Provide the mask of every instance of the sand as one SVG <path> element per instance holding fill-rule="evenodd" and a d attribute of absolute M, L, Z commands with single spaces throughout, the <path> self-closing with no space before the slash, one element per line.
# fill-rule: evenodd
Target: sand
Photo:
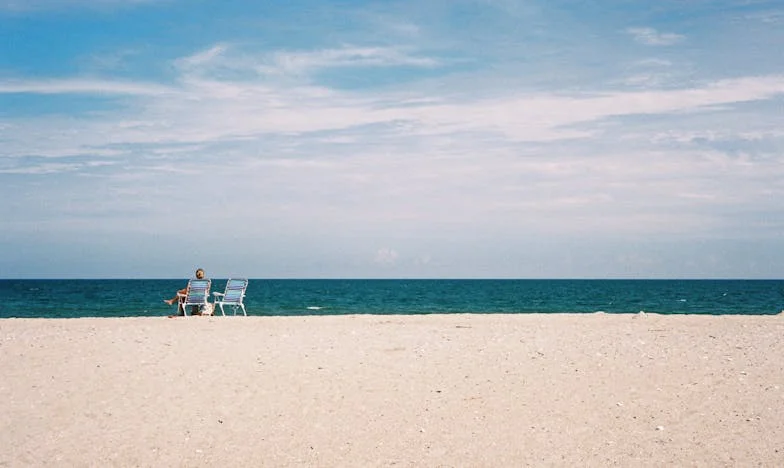
<path fill-rule="evenodd" d="M 489 466 L 784 466 L 784 316 L 685 316 L 582 314 L 578 315 L 459 315 L 417 316 L 240 317 L 33 319 L 0 319 L 0 466 Z"/>

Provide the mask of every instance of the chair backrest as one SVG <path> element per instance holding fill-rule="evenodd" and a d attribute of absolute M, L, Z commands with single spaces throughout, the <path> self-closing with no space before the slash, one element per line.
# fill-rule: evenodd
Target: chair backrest
<path fill-rule="evenodd" d="M 227 282 L 224 296 L 222 302 L 229 303 L 242 304 L 245 293 L 248 283 L 248 279 L 229 279 Z"/>
<path fill-rule="evenodd" d="M 190 279 L 188 286 L 185 301 L 186 304 L 202 304 L 207 303 L 207 299 L 209 294 L 211 284 L 211 280 L 207 279 Z"/>

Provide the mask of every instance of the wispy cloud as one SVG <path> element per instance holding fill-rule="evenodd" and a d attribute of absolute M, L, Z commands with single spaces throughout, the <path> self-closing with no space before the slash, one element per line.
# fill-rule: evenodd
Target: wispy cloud
<path fill-rule="evenodd" d="M 744 16 L 747 20 L 758 21 L 763 23 L 772 24 L 777 24 L 784 23 L 784 9 L 780 10 L 771 10 L 758 12 Z"/>
<path fill-rule="evenodd" d="M 175 61 L 179 68 L 192 74 L 205 76 L 213 74 L 219 74 L 223 71 L 232 71 L 246 77 L 270 76 L 277 77 L 290 75 L 299 76 L 312 74 L 324 70 L 339 68 L 350 68 L 416 67 L 432 68 L 440 65 L 440 60 L 432 57 L 418 55 L 402 47 L 363 47 L 345 46 L 337 48 L 303 51 L 276 51 L 269 54 L 254 54 L 241 52 L 227 44 L 218 44 L 190 56 Z"/>
<path fill-rule="evenodd" d="M 150 96 L 158 96 L 174 92 L 173 88 L 153 83 L 85 78 L 75 78 L 73 79 L 26 80 L 0 80 L 0 94 L 108 94 Z"/>
<path fill-rule="evenodd" d="M 128 69 L 128 61 L 132 58 L 140 55 L 140 51 L 136 49 L 125 49 L 121 50 L 117 50 L 100 53 L 93 53 L 88 56 L 82 58 L 78 61 L 87 70 L 98 72 L 116 72 Z"/>
<path fill-rule="evenodd" d="M 215 46 L 202 53 L 177 61 L 199 69 L 185 68 L 175 87 L 143 83 L 74 79 L 64 80 L 0 82 L 0 93 L 64 94 L 69 93 L 130 95 L 139 97 L 133 118 L 123 117 L 113 124 L 111 120 L 101 119 L 90 134 L 105 135 L 111 125 L 111 144 L 174 143 L 201 143 L 277 134 L 340 131 L 378 125 L 374 133 L 382 132 L 391 135 L 420 136 L 472 132 L 493 135 L 520 142 L 542 142 L 591 137 L 596 131 L 588 123 L 624 116 L 668 114 L 700 110 L 709 111 L 711 106 L 721 106 L 772 98 L 784 93 L 784 76 L 773 75 L 714 81 L 700 86 L 630 92 L 590 92 L 569 95 L 546 93 L 523 93 L 512 90 L 502 96 L 484 99 L 417 94 L 394 91 L 367 93 L 335 90 L 324 87 L 295 84 L 276 84 L 244 79 L 240 81 L 204 77 L 204 64 L 220 58 L 239 67 L 240 63 L 225 55 L 223 46 Z M 100 138 L 91 135 L 84 143 L 92 147 L 99 145 Z M 254 69 L 259 62 L 241 63 L 244 68 Z M 322 66 L 329 61 L 315 61 Z"/>
<path fill-rule="evenodd" d="M 311 52 L 279 52 L 273 56 L 274 69 L 290 73 L 296 73 L 316 69 L 340 67 L 392 67 L 399 66 L 432 67 L 439 65 L 438 61 L 432 58 L 413 55 L 402 49 L 387 47 L 355 47 L 348 46 L 338 49 L 330 49 Z"/>
<path fill-rule="evenodd" d="M 224 44 L 217 44 L 206 49 L 185 57 L 176 60 L 175 64 L 184 69 L 190 69 L 214 62 L 219 57 L 227 50 L 227 46 Z"/>
<path fill-rule="evenodd" d="M 658 46 L 666 46 L 675 44 L 684 40 L 686 36 L 674 33 L 666 33 L 660 32 L 653 28 L 642 27 L 636 27 L 632 28 L 629 28 L 625 31 L 632 36 L 634 40 L 645 45 Z"/>

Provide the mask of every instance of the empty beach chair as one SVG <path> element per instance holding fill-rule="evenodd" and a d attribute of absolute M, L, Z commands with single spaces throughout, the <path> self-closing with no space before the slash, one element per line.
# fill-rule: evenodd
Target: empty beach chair
<path fill-rule="evenodd" d="M 178 308 L 182 313 L 183 315 L 188 316 L 187 311 L 189 307 L 197 307 L 200 311 L 204 306 L 208 304 L 209 292 L 210 292 L 211 280 L 207 279 L 191 279 L 188 284 L 186 294 L 178 294 L 179 299 L 178 304 Z"/>
<path fill-rule="evenodd" d="M 231 306 L 235 316 L 240 308 L 246 317 L 247 315 L 243 301 L 248 284 L 248 279 L 228 279 L 226 286 L 225 293 L 213 292 L 214 297 L 215 295 L 214 303 L 220 307 L 222 315 L 225 316 L 224 305 Z"/>

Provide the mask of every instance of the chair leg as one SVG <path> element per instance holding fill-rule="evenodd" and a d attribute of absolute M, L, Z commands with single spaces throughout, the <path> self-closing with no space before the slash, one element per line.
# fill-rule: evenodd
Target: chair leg
<path fill-rule="evenodd" d="M 240 304 L 240 306 L 242 309 L 244 316 L 247 316 L 246 310 L 244 304 Z"/>
<path fill-rule="evenodd" d="M 226 315 L 224 310 L 224 306 L 222 302 L 217 303 L 219 304 L 221 310 L 222 316 L 224 316 Z"/>

